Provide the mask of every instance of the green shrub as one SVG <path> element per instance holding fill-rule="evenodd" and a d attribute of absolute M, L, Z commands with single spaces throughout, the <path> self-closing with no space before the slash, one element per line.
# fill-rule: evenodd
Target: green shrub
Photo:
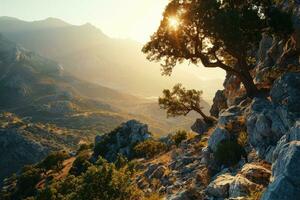
<path fill-rule="evenodd" d="M 183 131 L 177 131 L 175 135 L 174 134 L 173 139 L 177 147 L 182 141 L 183 141 L 187 139 L 187 135 L 188 135 L 186 131 L 182 130 Z"/>
<path fill-rule="evenodd" d="M 232 166 L 238 163 L 242 157 L 244 154 L 245 156 L 245 151 L 243 147 L 235 141 L 226 140 L 228 141 L 224 141 L 219 144 L 215 153 L 214 152 L 214 156 L 217 162 L 228 167 Z"/>
<path fill-rule="evenodd" d="M 130 200 L 141 199 L 143 194 L 137 187 L 133 181 L 131 181 L 131 177 L 125 171 L 121 170 L 117 170 L 114 165 L 106 162 L 102 165 L 97 167 L 93 166 L 89 168 L 82 178 L 82 183 L 78 186 L 78 190 L 72 199 L 74 200 L 91 199 L 99 199 L 101 196 L 101 200 Z"/>
<path fill-rule="evenodd" d="M 81 177 L 76 177 L 72 175 L 68 175 L 67 177 L 61 180 L 57 180 L 53 182 L 53 183 L 38 191 L 38 192 L 35 199 L 38 200 L 69 200 L 73 198 L 77 195 L 76 194 L 77 189 L 81 183 Z"/>
<path fill-rule="evenodd" d="M 115 165 L 117 169 L 120 169 L 126 166 L 127 166 L 128 162 L 127 158 L 122 155 L 123 154 L 118 154 L 116 161 L 115 160 Z"/>
<path fill-rule="evenodd" d="M 94 144 L 81 144 L 78 150 L 77 151 L 78 153 L 89 149 L 92 149 L 93 145 Z"/>
<path fill-rule="evenodd" d="M 37 195 L 36 200 L 50 200 L 55 199 L 55 196 L 57 192 L 55 188 L 51 187 L 47 187 L 42 190 L 39 190 Z"/>
<path fill-rule="evenodd" d="M 41 171 L 39 168 L 32 166 L 27 166 L 23 168 L 21 174 L 17 179 L 16 191 L 14 195 L 13 199 L 22 199 L 26 197 L 32 196 L 34 195 L 36 190 L 35 189 L 36 184 L 41 180 Z"/>
<path fill-rule="evenodd" d="M 108 151 L 107 145 L 107 141 L 105 140 L 103 140 L 103 141 L 96 144 L 95 145 L 94 150 L 94 154 L 96 157 L 101 156 L 101 157 L 105 157 L 105 156 Z"/>
<path fill-rule="evenodd" d="M 63 166 L 63 161 L 68 158 L 68 154 L 65 152 L 63 151 L 59 151 L 61 152 L 55 152 L 48 155 L 48 156 L 37 166 L 47 171 L 48 170 L 58 170 L 62 168 Z"/>
<path fill-rule="evenodd" d="M 151 139 L 148 139 L 148 140 L 141 142 L 136 145 L 133 150 L 134 150 L 136 157 L 142 157 L 151 158 L 160 153 L 165 151 L 166 149 L 166 145 L 163 143 L 162 142 Z"/>
<path fill-rule="evenodd" d="M 70 170 L 70 174 L 77 176 L 86 171 L 92 164 L 89 162 L 90 154 L 88 151 L 83 151 L 78 155 L 73 163 L 73 164 Z"/>

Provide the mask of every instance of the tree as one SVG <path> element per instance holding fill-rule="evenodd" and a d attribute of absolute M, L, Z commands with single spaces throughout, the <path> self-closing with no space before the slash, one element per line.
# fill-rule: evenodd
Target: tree
<path fill-rule="evenodd" d="M 92 165 L 89 160 L 90 159 L 90 155 L 89 151 L 85 150 L 86 151 L 81 151 L 74 161 L 72 166 L 69 172 L 71 174 L 78 176 L 83 173 Z"/>
<path fill-rule="evenodd" d="M 68 156 L 66 152 L 62 151 L 58 152 L 54 152 L 50 154 L 40 163 L 39 163 L 38 167 L 42 168 L 47 171 L 48 170 L 60 170 L 63 166 L 63 162 Z"/>
<path fill-rule="evenodd" d="M 278 16 L 289 16 L 287 15 L 279 15 L 280 11 L 276 9 L 271 0 L 221 0 L 171 0 L 165 10 L 160 26 L 142 50 L 150 61 L 163 61 L 162 67 L 163 75 L 170 75 L 176 64 L 181 63 L 186 60 L 194 64 L 202 63 L 203 66 L 209 68 L 220 68 L 231 74 L 237 76 L 243 84 L 249 97 L 255 97 L 259 92 L 251 76 L 251 72 L 256 62 L 255 51 L 258 47 L 262 32 L 273 25 L 270 30 L 276 33 L 280 33 L 291 34 L 291 23 L 284 25 L 275 24 L 273 18 L 278 18 Z M 290 22 L 291 20 L 283 20 Z"/>
<path fill-rule="evenodd" d="M 91 199 L 114 200 L 121 200 L 125 199 L 132 200 L 138 200 L 142 199 L 143 193 L 138 189 L 136 185 L 131 179 L 130 175 L 126 171 L 118 170 L 115 168 L 114 164 L 109 163 L 105 161 L 102 165 L 97 167 L 95 166 L 90 167 L 87 171 L 82 177 L 82 183 L 78 186 L 78 190 L 74 196 L 73 200 Z"/>
<path fill-rule="evenodd" d="M 36 185 L 41 179 L 41 171 L 39 168 L 29 165 L 31 166 L 26 166 L 22 169 L 21 174 L 17 179 L 16 190 L 12 195 L 12 199 L 23 199 L 26 197 L 28 197 L 34 195 L 36 191 L 35 192 Z"/>
<path fill-rule="evenodd" d="M 210 124 L 214 122 L 216 120 L 212 117 L 208 116 L 203 113 L 202 108 L 200 104 L 201 103 L 201 99 L 202 91 L 192 90 L 187 90 L 180 84 L 178 84 L 174 86 L 172 91 L 165 89 L 163 92 L 163 96 L 159 98 L 159 104 L 162 109 L 166 109 L 167 111 L 167 116 L 169 117 L 173 117 L 182 115 L 186 116 L 188 114 L 192 111 L 195 111 L 201 115 L 206 123 Z"/>

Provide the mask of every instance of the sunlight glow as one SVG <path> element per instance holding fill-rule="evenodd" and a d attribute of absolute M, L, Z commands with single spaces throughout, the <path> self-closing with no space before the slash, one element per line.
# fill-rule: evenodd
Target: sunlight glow
<path fill-rule="evenodd" d="M 173 30 L 177 30 L 180 24 L 178 17 L 169 17 L 168 19 L 169 27 L 173 29 Z"/>

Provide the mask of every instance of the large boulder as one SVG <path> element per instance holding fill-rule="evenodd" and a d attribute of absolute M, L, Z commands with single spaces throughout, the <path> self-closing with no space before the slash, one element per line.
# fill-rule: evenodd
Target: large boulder
<path fill-rule="evenodd" d="M 228 106 L 232 106 L 232 105 L 236 104 L 236 99 L 240 97 L 241 95 L 241 82 L 239 78 L 235 75 L 233 74 L 227 73 L 225 80 L 223 84 L 223 85 L 225 89 L 224 96 L 225 94 L 227 104 Z"/>
<path fill-rule="evenodd" d="M 299 88 L 300 82 L 300 73 L 295 72 L 293 73 L 290 72 L 285 74 L 275 81 L 272 88 L 270 93 L 272 100 L 273 103 L 277 106 L 279 106 L 286 110 L 287 110 L 288 116 L 291 124 L 293 123 L 295 119 L 300 118 L 300 92 Z"/>
<path fill-rule="evenodd" d="M 225 174 L 220 176 L 219 176 L 207 186 L 206 191 L 206 193 L 210 196 L 220 198 L 227 198 L 229 195 L 229 190 L 230 186 L 234 181 L 235 177 L 229 174 Z"/>
<path fill-rule="evenodd" d="M 249 138 L 249 142 L 257 151 L 259 156 L 265 159 L 269 162 L 271 162 L 272 152 L 276 145 L 279 139 L 286 133 L 288 129 L 288 125 L 285 123 L 277 109 L 276 109 L 268 99 L 262 98 L 255 98 L 249 108 L 250 112 L 248 113 L 246 125 L 247 125 L 247 130 Z"/>
<path fill-rule="evenodd" d="M 241 114 L 241 107 L 239 106 L 232 106 L 220 113 L 218 121 L 218 125 L 221 127 L 224 127 L 228 125 L 233 123 L 233 122 L 237 121 L 237 120 Z"/>
<path fill-rule="evenodd" d="M 117 128 L 111 132 L 100 136 L 96 136 L 95 141 L 95 146 L 100 148 L 102 152 L 95 152 L 94 157 L 96 157 L 100 154 L 105 154 L 101 156 L 103 156 L 110 161 L 114 161 L 117 157 L 119 153 L 126 157 L 130 159 L 134 156 L 133 148 L 137 143 L 142 142 L 152 137 L 151 133 L 148 130 L 148 126 L 139 122 L 135 120 L 131 120 L 122 124 Z"/>
<path fill-rule="evenodd" d="M 278 142 L 276 147 L 273 152 L 272 159 L 273 163 L 274 162 L 276 161 L 278 157 L 280 152 L 287 143 L 294 141 L 300 141 L 300 120 L 298 120 L 294 125 L 294 126 L 290 128 L 289 132 L 281 138 Z"/>
<path fill-rule="evenodd" d="M 265 186 L 269 184 L 270 179 L 271 175 L 271 170 L 268 169 L 261 165 L 249 163 L 247 164 L 245 164 L 241 170 L 241 175 L 242 175 L 246 178 L 254 183 Z"/>
<path fill-rule="evenodd" d="M 206 131 L 207 133 L 208 127 L 209 126 L 205 123 L 203 119 L 197 119 L 195 123 L 191 126 L 191 130 L 201 135 L 205 133 Z"/>
<path fill-rule="evenodd" d="M 227 100 L 224 94 L 224 91 L 222 90 L 218 90 L 215 95 L 215 96 L 213 100 L 213 105 L 212 105 L 210 110 L 210 114 L 215 117 L 218 117 L 220 112 L 224 109 L 226 109 L 228 107 L 227 104 Z"/>
<path fill-rule="evenodd" d="M 237 174 L 236 176 L 232 176 L 232 175 L 228 173 L 217 176 L 207 187 L 206 190 L 207 195 L 210 197 L 225 199 L 229 198 L 232 199 L 238 199 L 246 197 L 250 195 L 253 191 L 257 191 L 262 189 L 264 187 L 260 185 L 253 182 L 245 177 L 241 174 Z"/>
<path fill-rule="evenodd" d="M 238 176 L 235 176 L 233 181 L 231 183 L 229 189 L 229 197 L 231 198 L 244 197 L 250 195 L 252 191 L 256 191 L 260 186 L 252 182 L 241 175 L 236 175 Z"/>
<path fill-rule="evenodd" d="M 292 141 L 291 143 L 285 144 L 279 153 L 276 161 L 273 166 L 273 175 L 272 179 L 273 181 L 268 187 L 266 191 L 263 195 L 262 200 L 295 200 L 299 199 L 300 195 L 300 167 L 299 169 L 300 163 L 300 141 Z"/>
<path fill-rule="evenodd" d="M 209 149 L 213 151 L 214 152 L 218 151 L 217 150 L 218 145 L 223 141 L 231 139 L 230 138 L 230 134 L 225 128 L 217 127 L 213 132 L 210 137 L 208 141 L 208 145 Z"/>

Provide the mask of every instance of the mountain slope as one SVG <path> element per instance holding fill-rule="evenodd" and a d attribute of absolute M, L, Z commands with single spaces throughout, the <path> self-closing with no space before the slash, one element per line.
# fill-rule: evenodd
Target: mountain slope
<path fill-rule="evenodd" d="M 181 127 L 188 129 L 196 117 L 194 114 L 186 118 L 166 119 L 166 115 L 159 107 L 155 101 L 147 100 L 123 93 L 75 78 L 65 71 L 63 66 L 59 65 L 55 62 L 40 56 L 17 45 L 1 36 L 0 39 L 0 91 L 2 95 L 0 97 L 0 111 L 7 111 L 15 113 L 21 116 L 30 116 L 35 121 L 46 123 L 52 123 L 65 128 L 73 128 L 83 130 L 92 130 L 101 132 L 105 132 L 110 130 L 122 121 L 126 119 L 136 118 L 150 124 L 150 130 L 158 134 L 166 133 L 177 129 Z M 206 103 L 203 107 L 209 107 Z"/>
<path fill-rule="evenodd" d="M 0 167 L 0 185 L 3 178 L 18 170 L 23 166 L 27 164 L 32 164 L 44 158 L 49 152 L 63 149 L 70 150 L 77 148 L 78 144 L 83 143 L 89 143 L 94 140 L 95 135 L 110 131 L 123 121 L 134 118 L 144 121 L 150 124 L 151 130 L 156 134 L 166 133 L 179 127 L 175 124 L 181 125 L 184 124 L 186 128 L 192 121 L 192 117 L 187 120 L 183 123 L 179 124 L 180 118 L 171 122 L 163 119 L 164 114 L 162 111 L 159 116 L 149 115 L 150 111 L 143 113 L 139 113 L 139 109 L 133 110 L 136 106 L 145 104 L 153 106 L 154 110 L 158 110 L 158 105 L 148 100 L 141 99 L 127 94 L 121 93 L 111 89 L 77 79 L 65 72 L 63 67 L 55 62 L 38 55 L 19 46 L 0 35 L 0 139 L 1 162 Z"/>

